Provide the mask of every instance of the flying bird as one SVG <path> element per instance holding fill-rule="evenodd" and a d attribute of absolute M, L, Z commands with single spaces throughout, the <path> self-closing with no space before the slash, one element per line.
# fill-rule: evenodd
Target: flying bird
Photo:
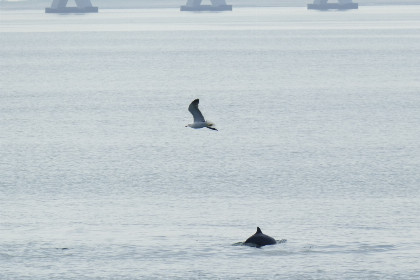
<path fill-rule="evenodd" d="M 201 112 L 198 107 L 199 101 L 199 99 L 195 99 L 189 106 L 188 109 L 191 113 L 193 116 L 194 122 L 191 124 L 186 125 L 186 127 L 190 127 L 196 129 L 206 127 L 213 130 L 217 130 L 214 126 L 214 124 L 210 122 L 205 120 Z"/>

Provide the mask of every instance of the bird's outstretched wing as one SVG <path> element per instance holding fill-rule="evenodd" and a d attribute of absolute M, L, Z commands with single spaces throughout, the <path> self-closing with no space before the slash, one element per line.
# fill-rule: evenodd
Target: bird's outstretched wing
<path fill-rule="evenodd" d="M 198 108 L 199 100 L 200 99 L 195 99 L 189 106 L 188 110 L 190 111 L 193 116 L 194 120 L 194 122 L 205 122 L 205 120 L 202 114 Z"/>

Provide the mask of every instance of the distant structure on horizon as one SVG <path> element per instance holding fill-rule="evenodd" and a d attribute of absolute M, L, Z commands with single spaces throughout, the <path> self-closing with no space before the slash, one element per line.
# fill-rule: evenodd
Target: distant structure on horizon
<path fill-rule="evenodd" d="M 328 3 L 328 0 L 314 0 L 313 4 L 307 4 L 307 9 L 325 10 L 332 9 L 358 9 L 358 3 L 353 3 L 352 0 L 340 0 L 336 3 Z"/>
<path fill-rule="evenodd" d="M 77 7 L 67 7 L 67 4 L 68 0 L 53 0 L 53 1 L 50 8 L 45 8 L 45 13 L 97 13 L 98 11 L 98 7 L 93 7 L 90 0 L 75 0 L 76 6 Z"/>
<path fill-rule="evenodd" d="M 226 0 L 209 0 L 211 1 L 211 5 L 201 5 L 202 0 L 187 0 L 187 1 L 186 5 L 180 7 L 180 11 L 231 11 L 232 9 L 232 5 L 228 5 L 226 4 Z"/>

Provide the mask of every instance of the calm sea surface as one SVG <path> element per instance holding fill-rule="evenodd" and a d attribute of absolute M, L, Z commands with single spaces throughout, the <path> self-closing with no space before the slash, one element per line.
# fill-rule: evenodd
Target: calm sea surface
<path fill-rule="evenodd" d="M 311 12 L 303 8 L 239 8 L 223 13 L 181 13 L 176 9 L 102 10 L 97 14 L 45 14 L 41 11 L 1 11 L 0 29 L 0 279 L 420 279 L 420 6 L 363 7 L 354 11 Z M 277 239 L 287 239 L 286 243 L 260 249 L 232 245 L 252 235 L 257 227 Z M 198 97 L 204 116 L 215 123 L 219 131 L 185 128 L 193 120 L 186 107 Z"/>

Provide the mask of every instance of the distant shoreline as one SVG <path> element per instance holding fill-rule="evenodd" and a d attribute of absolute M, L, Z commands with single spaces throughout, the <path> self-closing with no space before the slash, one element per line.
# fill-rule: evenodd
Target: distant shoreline
<path fill-rule="evenodd" d="M 139 0 L 122 0 L 118 1 L 106 0 L 92 0 L 92 4 L 99 7 L 101 9 L 148 9 L 171 8 L 178 8 L 186 2 L 186 0 L 168 1 L 170 0 L 152 1 L 154 0 L 140 2 Z M 310 0 L 285 0 L 281 1 L 277 0 L 227 0 L 227 2 L 235 7 L 302 7 L 306 7 L 306 4 L 314 2 Z M 0 10 L 30 10 L 45 9 L 46 7 L 50 7 L 52 0 L 28 0 L 14 1 L 0 0 Z M 401 1 L 393 0 L 354 0 L 354 2 L 359 4 L 359 6 L 392 6 L 415 5 L 420 5 L 419 0 L 405 0 Z M 70 2 L 68 6 L 72 6 L 75 4 Z M 331 0 L 330 2 L 336 2 L 335 0 Z"/>
<path fill-rule="evenodd" d="M 130 7 L 117 7 L 103 6 L 99 6 L 99 10 L 119 10 L 150 9 L 180 9 L 176 6 L 162 6 L 154 7 L 156 6 Z M 0 11 L 27 10 L 43 10 L 49 6 L 43 7 L 18 7 L 0 6 Z M 306 6 L 264 6 L 234 6 L 234 8 L 290 8 L 297 8 L 301 7 L 306 9 Z M 380 7 L 387 6 L 419 6 L 420 3 L 404 4 L 382 4 L 368 5 L 364 5 L 359 3 L 359 7 L 372 7 L 376 6 Z"/>

